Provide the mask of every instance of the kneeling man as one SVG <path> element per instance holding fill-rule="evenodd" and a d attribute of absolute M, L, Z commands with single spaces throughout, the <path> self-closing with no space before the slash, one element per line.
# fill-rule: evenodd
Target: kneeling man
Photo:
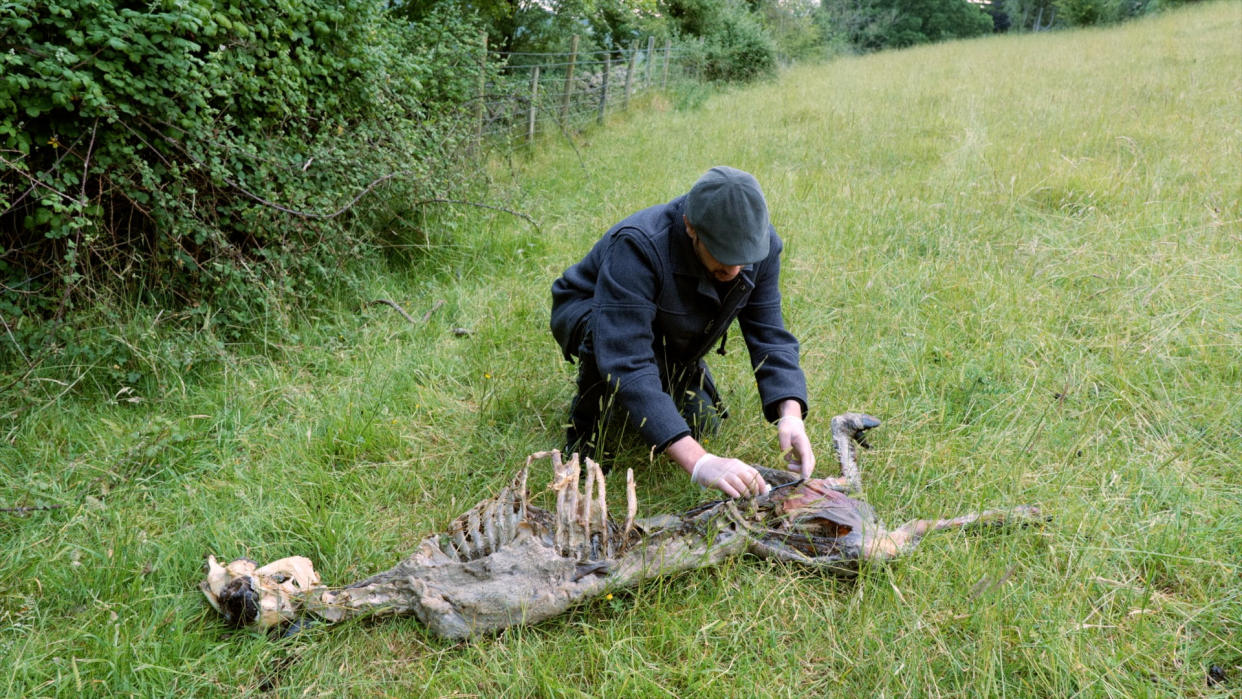
<path fill-rule="evenodd" d="M 723 355 L 729 327 L 736 318 L 749 353 L 766 419 L 777 424 L 779 446 L 791 469 L 809 478 L 816 462 L 803 420 L 807 410 L 806 381 L 799 364 L 799 342 L 784 326 L 778 285 L 782 242 L 770 224 L 767 204 L 754 176 L 731 167 L 714 167 L 700 178 L 686 195 L 635 213 L 614 226 L 581 261 L 567 269 L 553 285 L 551 327 L 567 361 L 578 360 L 577 394 L 572 403 L 566 450 L 599 459 L 604 430 L 619 408 L 645 441 L 674 460 L 700 485 L 717 488 L 732 498 L 767 493 L 768 486 L 756 470 L 740 460 L 708 453 L 698 440 L 714 432 L 725 412 L 704 358 L 714 346 Z"/>

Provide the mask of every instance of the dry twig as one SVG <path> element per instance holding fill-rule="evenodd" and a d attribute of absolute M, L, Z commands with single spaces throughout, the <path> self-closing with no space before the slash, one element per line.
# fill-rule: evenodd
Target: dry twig
<path fill-rule="evenodd" d="M 382 304 L 390 307 L 397 311 L 406 320 L 411 324 L 417 324 L 414 318 L 398 304 L 391 300 L 384 298 L 379 298 L 368 302 L 372 305 Z"/>
<path fill-rule="evenodd" d="M 45 506 L 28 506 L 6 507 L 0 508 L 0 512 L 23 514 L 36 511 L 45 511 L 61 509 L 65 507 L 65 505 L 47 505 Z"/>

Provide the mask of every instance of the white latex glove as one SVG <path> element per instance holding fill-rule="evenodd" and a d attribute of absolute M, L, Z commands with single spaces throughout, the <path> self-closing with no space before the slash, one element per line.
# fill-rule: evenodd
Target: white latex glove
<path fill-rule="evenodd" d="M 733 498 L 766 494 L 771 489 L 756 469 L 737 459 L 726 458 L 707 453 L 696 461 L 691 474 L 692 480 L 701 486 L 715 488 Z"/>
<path fill-rule="evenodd" d="M 778 441 L 781 452 L 785 459 L 787 469 L 800 474 L 803 479 L 810 478 L 815 467 L 815 458 L 810 441 L 806 433 L 805 424 L 801 417 L 791 415 L 782 417 L 777 420 L 778 434 Z"/>

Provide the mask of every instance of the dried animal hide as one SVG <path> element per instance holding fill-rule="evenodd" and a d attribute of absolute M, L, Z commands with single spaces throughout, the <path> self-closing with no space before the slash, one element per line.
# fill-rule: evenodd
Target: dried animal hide
<path fill-rule="evenodd" d="M 389 570 L 342 588 L 323 587 L 308 558 L 288 557 L 262 567 L 244 558 L 223 566 L 209 555 L 207 578 L 200 586 L 212 606 L 234 625 L 267 628 L 309 619 L 332 623 L 363 615 L 413 614 L 439 636 L 458 639 L 551 618 L 588 599 L 662 575 L 710 566 L 744 552 L 788 561 L 837 574 L 854 574 L 859 560 L 884 561 L 910 551 L 928 531 L 965 526 L 1039 520 L 1039 508 L 1024 506 L 940 520 L 916 520 L 888 530 L 865 502 L 847 496 L 862 489 L 854 443 L 862 444 L 865 431 L 881 423 L 870 415 L 848 413 L 832 419 L 832 436 L 842 467 L 843 477 L 800 481 L 787 472 L 759 469 L 772 488 L 769 494 L 751 499 L 707 502 L 680 515 L 636 520 L 637 502 L 632 471 L 626 472 L 627 510 L 622 524 L 608 517 L 604 475 L 594 460 L 564 459 L 558 451 L 536 453 L 497 496 L 483 501 L 451 523 L 446 533 L 426 537 L 412 555 Z M 527 481 L 532 463 L 545 458 L 552 460 L 556 511 L 530 506 Z"/>

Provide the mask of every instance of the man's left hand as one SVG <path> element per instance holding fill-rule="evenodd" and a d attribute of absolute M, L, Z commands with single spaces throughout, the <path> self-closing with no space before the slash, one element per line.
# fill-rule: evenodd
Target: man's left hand
<path fill-rule="evenodd" d="M 778 431 L 778 441 L 781 452 L 787 463 L 787 469 L 794 472 L 800 472 L 802 479 L 810 478 L 815 466 L 815 458 L 811 444 L 806 432 L 804 421 L 801 417 L 793 415 L 787 415 L 778 419 L 777 423 Z"/>

